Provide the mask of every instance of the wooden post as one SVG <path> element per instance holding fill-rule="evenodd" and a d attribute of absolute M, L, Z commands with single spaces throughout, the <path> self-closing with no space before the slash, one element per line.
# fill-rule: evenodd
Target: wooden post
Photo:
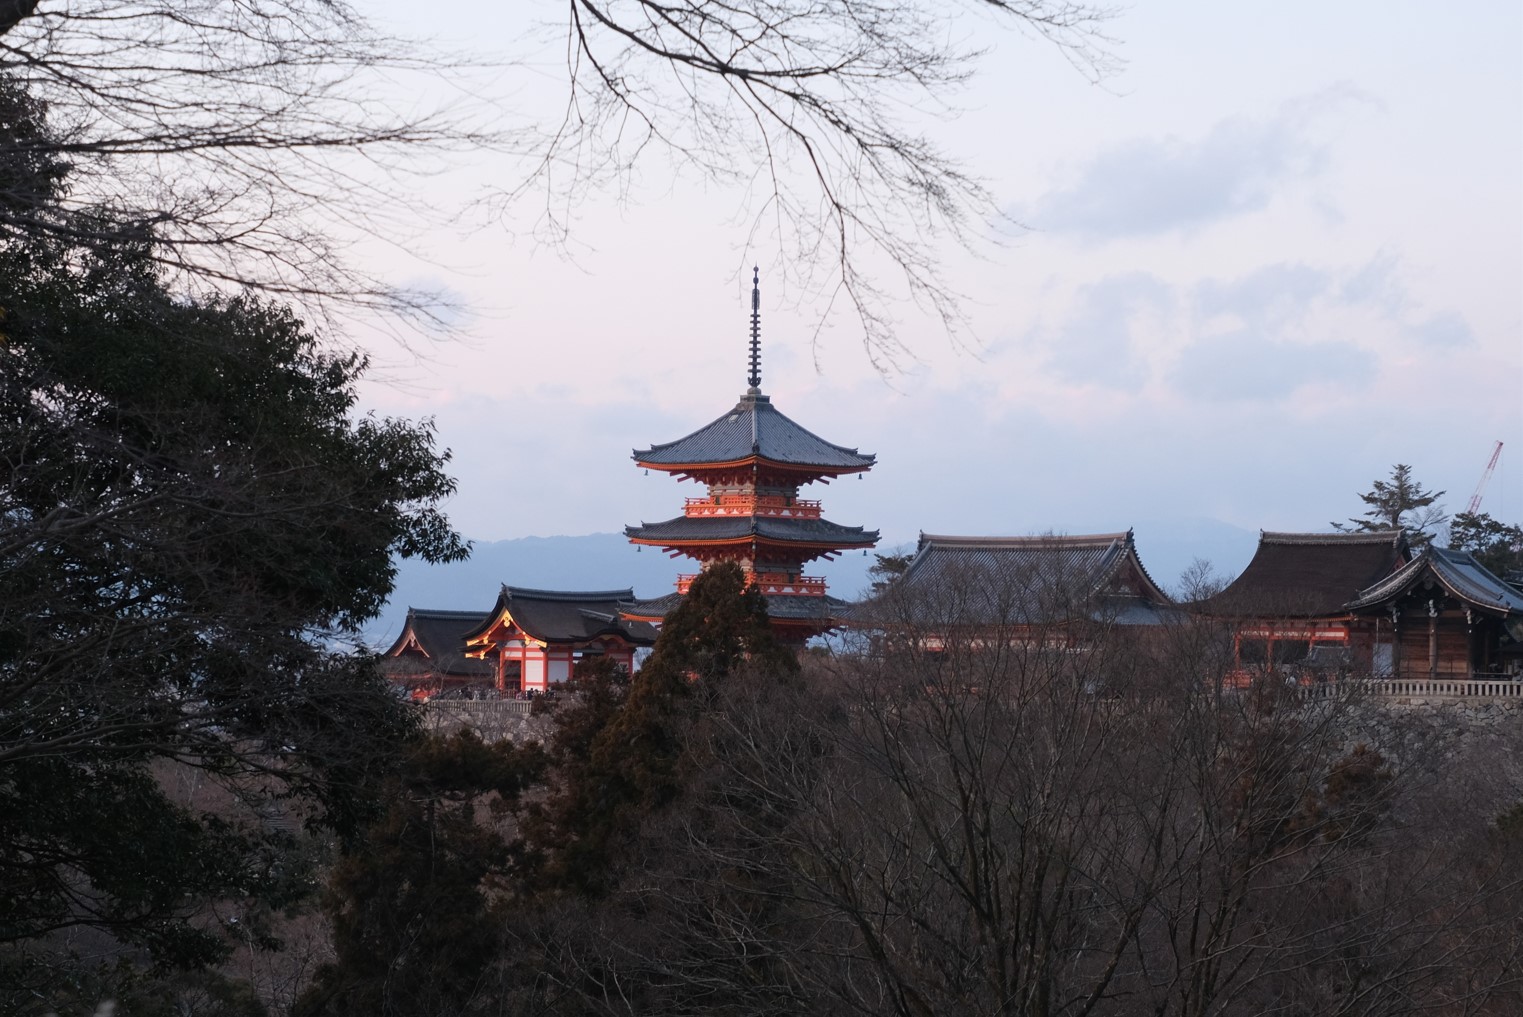
<path fill-rule="evenodd" d="M 1465 608 L 1466 630 L 1466 662 L 1467 678 L 1474 679 L 1476 670 L 1477 657 L 1474 642 L 1475 631 L 1473 610 L 1467 604 Z"/>
<path fill-rule="evenodd" d="M 1396 679 L 1402 678 L 1402 666 L 1400 614 L 1399 608 L 1393 606 L 1391 610 L 1392 630 L 1391 678 Z"/>
<path fill-rule="evenodd" d="M 1438 614 L 1438 609 L 1434 600 L 1430 599 L 1428 603 L 1428 618 L 1429 680 L 1437 680 L 1438 674 L 1438 646 L 1436 621 Z"/>

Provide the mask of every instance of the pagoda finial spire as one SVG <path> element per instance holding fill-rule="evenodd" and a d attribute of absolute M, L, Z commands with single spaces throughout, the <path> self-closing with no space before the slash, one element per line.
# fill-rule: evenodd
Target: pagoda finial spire
<path fill-rule="evenodd" d="M 760 316 L 759 267 L 753 266 L 752 312 L 751 321 L 749 371 L 748 382 L 751 390 L 759 390 L 760 382 Z"/>

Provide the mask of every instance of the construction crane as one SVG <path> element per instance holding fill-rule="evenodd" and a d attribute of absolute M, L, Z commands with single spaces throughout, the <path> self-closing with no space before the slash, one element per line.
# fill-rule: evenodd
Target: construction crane
<path fill-rule="evenodd" d="M 1467 506 L 1466 513 L 1473 515 L 1478 512 L 1485 489 L 1498 463 L 1503 446 L 1503 441 L 1497 440 L 1487 465 Z"/>

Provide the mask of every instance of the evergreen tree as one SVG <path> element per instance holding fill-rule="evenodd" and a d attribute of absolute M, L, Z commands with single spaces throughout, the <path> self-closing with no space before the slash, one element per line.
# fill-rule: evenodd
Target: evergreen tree
<path fill-rule="evenodd" d="M 1350 518 L 1347 523 L 1331 523 L 1336 530 L 1347 532 L 1365 532 L 1403 530 L 1414 548 L 1424 547 L 1431 542 L 1436 529 L 1447 519 L 1437 501 L 1446 492 L 1427 490 L 1412 477 L 1411 466 L 1396 463 L 1389 480 L 1376 480 L 1371 491 L 1358 495 L 1367 507 L 1363 518 Z"/>
<path fill-rule="evenodd" d="M 411 746 L 400 774 L 390 784 L 391 805 L 386 814 L 336 866 L 324 904 L 332 922 L 336 960 L 323 966 L 294 1009 L 296 1017 L 327 1015 L 426 1014 L 432 1017 L 469 1013 L 480 1003 L 478 979 L 500 951 L 504 883 L 516 870 L 517 855 L 496 819 L 505 815 L 540 774 L 543 757 L 535 743 L 521 749 L 506 741 L 486 745 L 475 732 L 465 731 L 448 738 L 428 737 Z"/>
<path fill-rule="evenodd" d="M 580 666 L 576 685 L 583 690 L 581 707 L 566 711 L 549 749 L 556 777 L 549 801 L 531 811 L 526 827 L 529 841 L 545 861 L 540 885 L 594 896 L 605 891 L 613 877 L 618 843 L 635 832 L 642 817 L 664 808 L 680 795 L 686 773 L 686 735 L 693 721 L 706 707 L 716 686 L 744 671 L 750 680 L 789 681 L 799 672 L 795 655 L 775 639 L 768 622 L 764 599 L 736 564 L 722 563 L 708 567 L 693 583 L 679 606 L 665 620 L 651 655 L 632 679 L 599 662 Z"/>
<path fill-rule="evenodd" d="M 906 573 L 914 555 L 908 553 L 898 553 L 896 554 L 875 554 L 875 564 L 868 569 L 869 575 L 872 579 L 872 594 L 877 595 L 886 592 L 892 584 Z"/>
<path fill-rule="evenodd" d="M 159 271 L 152 231 L 96 228 L 112 211 L 67 207 L 68 172 L 39 102 L 0 74 L 0 150 L 32 154 L 0 163 L 0 308 L 5 312 L 0 351 L 0 719 L 0 946 L 43 952 L 60 931 L 92 929 L 160 965 L 194 967 L 214 962 L 229 949 L 215 922 L 190 920 L 214 900 L 239 908 L 286 906 L 306 891 L 292 835 L 270 817 L 293 814 L 311 828 L 350 838 L 373 816 L 375 777 L 386 772 L 415 723 L 366 657 L 340 648 L 386 601 L 397 554 L 451 561 L 467 550 L 436 507 L 453 488 L 428 427 L 353 414 L 363 358 L 331 351 L 285 307 L 238 295 L 193 300 L 168 289 Z M 195 796 L 172 796 L 168 782 L 181 774 Z"/>
<path fill-rule="evenodd" d="M 1483 566 L 1499 577 L 1515 576 L 1515 581 L 1523 581 L 1523 536 L 1523 527 L 1502 523 L 1486 513 L 1466 513 L 1458 513 L 1450 522 L 1449 535 L 1449 547 L 1470 553 Z"/>

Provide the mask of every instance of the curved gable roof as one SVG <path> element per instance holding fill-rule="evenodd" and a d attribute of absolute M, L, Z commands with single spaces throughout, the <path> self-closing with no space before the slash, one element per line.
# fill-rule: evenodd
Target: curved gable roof
<path fill-rule="evenodd" d="M 463 641 L 475 640 L 483 636 L 502 620 L 509 619 L 533 639 L 548 643 L 587 642 L 603 636 L 618 636 L 636 645 L 650 645 L 655 640 L 655 630 L 647 624 L 621 619 L 618 605 L 633 598 L 633 588 L 598 591 L 551 591 L 504 585 L 492 610 L 472 629 L 463 635 Z"/>
<path fill-rule="evenodd" d="M 1117 533 L 1066 536 L 988 537 L 922 534 L 915 554 L 904 575 L 890 587 L 890 596 L 925 602 L 938 623 L 980 625 L 1052 621 L 1075 616 L 1075 612 L 1119 620 L 1126 624 L 1154 623 L 1162 619 L 1156 609 L 1171 601 L 1152 579 L 1139 559 L 1131 530 Z M 868 609 L 858 617 L 877 613 Z"/>
<path fill-rule="evenodd" d="M 1386 578 L 1361 592 L 1347 606 L 1352 610 L 1377 609 L 1395 600 L 1430 578 L 1435 581 L 1452 597 L 1476 609 L 1503 616 L 1523 615 L 1523 595 L 1481 565 L 1467 552 L 1447 548 L 1429 547 L 1405 566 Z"/>
<path fill-rule="evenodd" d="M 1220 593 L 1191 605 L 1204 613 L 1239 616 L 1270 615 L 1306 617 L 1342 614 L 1351 599 L 1407 562 L 1411 552 L 1402 530 L 1351 533 L 1292 533 L 1261 531 L 1259 546 L 1246 569 Z"/>
<path fill-rule="evenodd" d="M 875 456 L 828 442 L 799 425 L 773 407 L 768 397 L 752 390 L 744 395 L 732 410 L 702 428 L 676 441 L 633 452 L 632 456 L 639 465 L 662 467 L 667 466 L 718 464 L 745 460 L 755 456 L 781 464 L 823 468 L 837 472 L 854 472 L 868 469 L 875 463 Z"/>
<path fill-rule="evenodd" d="M 476 676 L 493 674 L 492 666 L 485 661 L 464 657 L 463 650 L 465 635 L 475 630 L 485 620 L 481 611 L 453 611 L 409 608 L 403 631 L 383 655 L 383 666 L 390 671 L 402 670 L 406 658 L 426 658 L 428 669 L 445 674 Z"/>

